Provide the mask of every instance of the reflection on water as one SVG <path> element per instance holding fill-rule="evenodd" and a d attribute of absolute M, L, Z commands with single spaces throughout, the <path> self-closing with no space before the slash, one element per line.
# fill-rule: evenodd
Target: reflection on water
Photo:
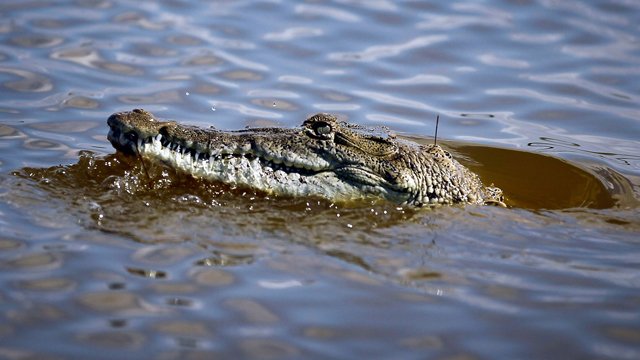
<path fill-rule="evenodd" d="M 638 3 L 626 1 L 527 1 L 450 2 L 332 1 L 298 3 L 265 1 L 157 2 L 74 1 L 51 4 L 4 0 L 0 5 L 0 294 L 0 358 L 215 358 L 556 358 L 639 359 L 639 265 L 640 134 L 638 104 Z M 150 168 L 149 179 L 136 160 L 114 154 L 106 139 L 105 117 L 114 112 L 143 106 L 163 118 L 234 130 L 248 126 L 296 126 L 311 113 L 328 111 L 361 125 L 384 125 L 419 142 L 430 142 L 437 113 L 441 116 L 439 135 L 446 146 L 486 181 L 505 189 L 511 208 L 456 206 L 416 211 L 382 203 L 333 204 L 315 199 L 278 198 L 193 180 L 159 167 Z"/>

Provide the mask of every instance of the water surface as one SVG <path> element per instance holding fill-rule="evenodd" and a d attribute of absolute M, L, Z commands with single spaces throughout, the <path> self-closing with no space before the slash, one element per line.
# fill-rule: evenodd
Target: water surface
<path fill-rule="evenodd" d="M 347 1 L 293 2 L 267 1 L 157 2 L 80 1 L 46 2 L 3 1 L 0 11 L 0 358 L 187 358 L 191 357 L 258 358 L 587 358 L 634 359 L 640 357 L 640 211 L 640 93 L 639 6 L 632 1 L 567 1 L 405 2 Z M 111 113 L 139 107 L 152 111 L 160 118 L 225 129 L 253 126 L 296 126 L 314 112 L 330 112 L 358 125 L 382 126 L 420 143 L 431 143 L 435 117 L 440 114 L 439 142 L 484 179 L 504 189 L 510 208 L 461 206 L 414 210 L 378 201 L 339 205 L 316 199 L 288 199 L 194 180 L 160 167 L 150 167 L 148 177 L 138 160 L 115 154 L 106 138 L 106 119 Z"/>

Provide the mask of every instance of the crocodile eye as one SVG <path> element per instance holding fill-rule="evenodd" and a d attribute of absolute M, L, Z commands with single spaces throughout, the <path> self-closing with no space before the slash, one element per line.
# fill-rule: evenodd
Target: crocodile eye
<path fill-rule="evenodd" d="M 332 130 L 330 125 L 328 124 L 325 124 L 317 126 L 316 125 L 315 130 L 316 134 L 320 136 L 325 136 L 331 133 Z"/>
<path fill-rule="evenodd" d="M 314 124 L 313 123 L 313 127 L 314 135 L 319 138 L 324 139 L 330 139 L 333 131 L 332 127 L 329 123 L 323 122 L 318 122 Z"/>

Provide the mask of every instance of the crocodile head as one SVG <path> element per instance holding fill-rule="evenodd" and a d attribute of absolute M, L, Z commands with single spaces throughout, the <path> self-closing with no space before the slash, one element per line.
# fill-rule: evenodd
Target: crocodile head
<path fill-rule="evenodd" d="M 390 136 L 380 136 L 359 127 L 338 121 L 334 115 L 318 114 L 309 118 L 298 128 L 291 129 L 275 128 L 259 128 L 236 131 L 224 131 L 183 125 L 170 121 L 158 121 L 147 111 L 136 109 L 129 112 L 122 112 L 111 115 L 107 121 L 110 128 L 108 139 L 116 149 L 129 154 L 138 154 L 153 161 L 160 161 L 194 177 L 290 196 L 318 196 L 333 200 L 344 200 L 374 196 L 382 197 L 397 203 L 417 206 L 450 203 L 502 203 L 502 192 L 496 188 L 483 186 L 478 176 L 460 164 L 438 145 L 420 145 Z"/>

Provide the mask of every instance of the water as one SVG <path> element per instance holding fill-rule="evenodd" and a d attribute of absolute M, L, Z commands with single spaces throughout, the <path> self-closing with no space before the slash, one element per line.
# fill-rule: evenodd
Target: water
<path fill-rule="evenodd" d="M 108 1 L 42 2 L 2 1 L 0 15 L 0 358 L 361 358 L 640 358 L 640 211 L 640 90 L 639 5 L 632 1 L 562 1 L 408 2 L 343 0 L 331 2 L 126 2 Z M 189 179 L 162 168 L 149 168 L 150 181 L 138 161 L 115 153 L 106 139 L 106 119 L 111 113 L 140 106 L 162 118 L 227 129 L 249 126 L 298 126 L 308 115 L 325 110 L 360 125 L 383 126 L 423 144 L 431 142 L 436 114 L 441 116 L 439 140 L 486 181 L 504 188 L 510 208 L 458 206 L 416 211 L 383 203 L 333 204 L 319 200 L 270 197 Z"/>

